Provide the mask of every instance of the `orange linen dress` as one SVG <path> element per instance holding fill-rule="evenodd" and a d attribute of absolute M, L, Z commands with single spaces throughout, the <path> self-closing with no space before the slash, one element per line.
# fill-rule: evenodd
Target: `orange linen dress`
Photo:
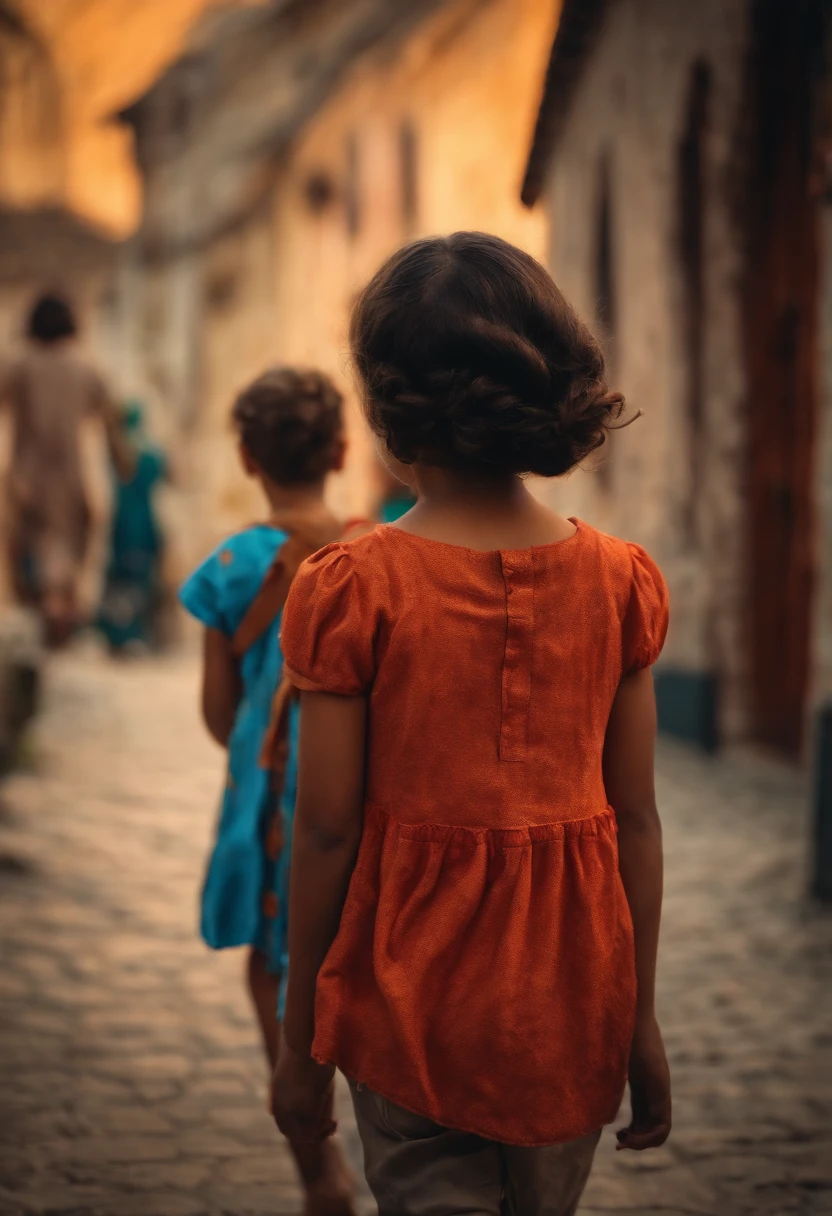
<path fill-rule="evenodd" d="M 562 542 L 519 550 L 480 552 L 421 538 L 387 525 L 354 542 L 329 546 L 300 568 L 286 604 L 281 643 L 286 667 L 300 689 L 369 697 L 366 807 L 361 845 L 338 933 L 318 977 L 314 1054 L 395 1103 L 444 1125 L 508 1144 L 546 1145 L 582 1137 L 615 1118 L 624 1091 L 636 996 L 632 923 L 618 868 L 615 813 L 607 804 L 601 757 L 610 710 L 623 673 L 655 662 L 667 628 L 667 592 L 660 572 L 643 550 L 577 522 L 577 532 Z"/>

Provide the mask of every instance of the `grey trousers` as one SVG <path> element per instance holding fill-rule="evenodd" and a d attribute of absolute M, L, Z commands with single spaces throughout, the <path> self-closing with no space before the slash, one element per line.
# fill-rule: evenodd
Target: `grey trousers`
<path fill-rule="evenodd" d="M 529 1148 L 505 1145 L 468 1133 L 451 1130 L 404 1110 L 363 1086 L 351 1083 L 352 1099 L 364 1151 L 365 1175 L 382 1216 L 574 1216 L 589 1175 L 601 1130 L 579 1140 L 549 1147 Z"/>

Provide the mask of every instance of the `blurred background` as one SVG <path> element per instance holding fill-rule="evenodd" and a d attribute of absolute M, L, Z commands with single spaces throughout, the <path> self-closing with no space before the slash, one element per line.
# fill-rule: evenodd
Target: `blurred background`
<path fill-rule="evenodd" d="M 0 371 L 9 405 L 20 363 L 34 358 L 29 310 L 44 291 L 72 301 L 82 356 L 147 459 L 140 501 L 154 589 L 142 617 L 118 577 L 123 515 L 102 428 L 83 423 L 81 476 L 88 519 L 78 562 L 85 613 L 115 654 L 145 646 L 143 663 L 107 662 L 89 640 L 45 661 L 15 570 L 15 523 L 5 494 L 0 624 L 0 752 L 11 765 L 0 815 L 6 1045 L 0 1052 L 12 1073 L 0 1212 L 186 1212 L 295 1210 L 293 1183 L 263 1115 L 253 1034 L 225 960 L 205 959 L 194 936 L 196 894 L 222 767 L 196 722 L 196 661 L 173 601 L 177 584 L 223 535 L 263 514 L 238 462 L 227 419 L 234 392 L 275 361 L 323 366 L 348 394 L 349 459 L 331 487 L 335 510 L 386 517 L 400 494 L 383 474 L 359 412 L 345 352 L 352 297 L 390 251 L 416 235 L 473 227 L 498 233 L 538 257 L 607 345 L 612 378 L 643 417 L 617 434 L 586 470 L 534 490 L 561 509 L 647 546 L 669 578 L 674 619 L 655 683 L 665 742 L 658 767 L 668 823 L 668 912 L 664 951 L 668 1038 L 680 1093 L 682 1134 L 646 1164 L 607 1157 L 581 1211 L 832 1213 L 829 923 L 812 900 L 832 900 L 832 11 L 829 0 L 86 0 L 0 0 Z M 9 408 L 3 410 L 5 483 L 20 469 Z M 44 464 L 30 479 L 34 494 L 51 493 L 65 474 Z M 125 580 L 148 593 L 149 566 Z"/>

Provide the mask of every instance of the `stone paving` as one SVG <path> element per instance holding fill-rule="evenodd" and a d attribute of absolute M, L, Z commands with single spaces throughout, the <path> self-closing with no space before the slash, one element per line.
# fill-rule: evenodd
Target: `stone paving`
<path fill-rule="evenodd" d="M 60 658 L 50 670 L 48 708 L 37 729 L 30 769 L 8 780 L 0 797 L 0 1216 L 57 1213 L 97 1216 L 239 1216 L 300 1211 L 299 1194 L 288 1157 L 265 1111 L 265 1077 L 236 954 L 210 955 L 194 935 L 198 885 L 213 823 L 223 759 L 198 727 L 195 660 L 187 657 L 120 666 L 77 654 Z M 667 745 L 660 755 L 660 786 L 668 859 L 666 915 L 662 954 L 661 1009 L 674 1076 L 676 1124 L 668 1147 L 643 1156 L 615 1152 L 611 1131 L 605 1135 L 580 1214 L 622 1213 L 634 1216 L 832 1215 L 832 921 L 804 903 L 805 793 L 794 774 L 753 757 L 706 761 Z M 357 1140 L 342 1093 L 342 1132 L 357 1168 Z"/>

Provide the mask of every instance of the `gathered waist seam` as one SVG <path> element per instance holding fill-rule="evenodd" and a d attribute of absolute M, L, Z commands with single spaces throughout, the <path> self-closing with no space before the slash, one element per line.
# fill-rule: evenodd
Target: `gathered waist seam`
<path fill-rule="evenodd" d="M 474 827 L 427 822 L 417 823 L 403 823 L 377 803 L 367 800 L 365 804 L 365 826 L 383 832 L 392 829 L 400 838 L 416 841 L 439 842 L 455 839 L 468 841 L 473 844 L 499 843 L 504 848 L 527 847 L 531 844 L 554 842 L 569 836 L 598 836 L 616 832 L 617 826 L 613 809 L 609 806 L 587 816 L 541 824 L 532 824 L 501 827 L 485 825 Z"/>

